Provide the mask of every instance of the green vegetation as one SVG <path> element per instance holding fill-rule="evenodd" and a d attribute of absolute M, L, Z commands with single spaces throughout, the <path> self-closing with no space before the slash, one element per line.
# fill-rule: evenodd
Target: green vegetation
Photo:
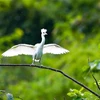
<path fill-rule="evenodd" d="M 0 57 L 0 62 L 4 64 L 12 63 L 17 64 L 31 64 L 32 60 L 30 56 L 21 56 L 6 58 L 2 57 L 1 54 L 9 48 L 14 45 L 21 43 L 33 44 L 40 42 L 41 38 L 40 35 L 40 29 L 45 27 L 48 31 L 48 36 L 46 36 L 46 43 L 56 43 L 69 50 L 70 50 L 70 53 L 62 55 L 44 55 L 42 59 L 42 63 L 44 66 L 48 66 L 59 69 L 81 82 L 99 94 L 100 93 L 91 74 L 94 74 L 98 82 L 100 82 L 100 77 L 99 73 L 100 67 L 100 27 L 100 1 L 98 0 L 55 0 L 16 0 L 0 0 Z M 83 100 L 98 100 L 96 96 L 93 95 L 75 83 L 59 74 L 51 71 L 34 68 L 30 68 L 0 67 L 0 90 L 5 90 L 11 93 L 15 96 L 14 97 L 18 96 L 24 100 Z M 5 99 L 5 96 L 0 96 L 0 100 Z M 95 71 L 91 69 L 96 69 Z"/>

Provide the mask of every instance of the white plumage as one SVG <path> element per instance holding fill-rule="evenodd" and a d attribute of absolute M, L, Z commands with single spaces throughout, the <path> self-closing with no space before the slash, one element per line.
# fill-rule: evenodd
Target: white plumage
<path fill-rule="evenodd" d="M 47 33 L 47 30 L 45 29 L 41 29 L 41 35 L 42 39 L 41 43 L 37 44 L 33 46 L 34 45 L 24 44 L 19 44 L 14 46 L 3 53 L 2 56 L 10 57 L 24 54 L 25 55 L 32 55 L 33 57 L 33 62 L 37 61 L 40 62 L 41 60 L 42 54 L 50 53 L 53 54 L 62 54 L 67 53 L 70 51 L 66 49 L 65 49 L 60 46 L 56 44 L 48 44 L 44 45 L 45 43 L 45 35 L 47 35 L 46 31 Z"/>

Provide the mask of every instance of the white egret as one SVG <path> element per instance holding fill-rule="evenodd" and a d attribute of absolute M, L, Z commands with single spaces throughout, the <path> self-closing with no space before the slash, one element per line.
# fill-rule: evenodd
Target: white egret
<path fill-rule="evenodd" d="M 42 39 L 41 43 L 39 43 L 33 46 L 34 45 L 24 44 L 19 44 L 12 47 L 3 53 L 2 56 L 4 56 L 8 57 L 20 55 L 24 54 L 25 55 L 29 55 L 33 56 L 33 64 L 35 62 L 39 62 L 40 64 L 41 59 L 43 54 L 49 53 L 54 54 L 62 54 L 67 53 L 70 51 L 66 49 L 65 49 L 60 46 L 56 44 L 48 44 L 44 45 L 45 43 L 45 35 L 47 35 L 46 31 L 47 33 L 47 30 L 45 29 L 41 29 L 41 37 Z"/>

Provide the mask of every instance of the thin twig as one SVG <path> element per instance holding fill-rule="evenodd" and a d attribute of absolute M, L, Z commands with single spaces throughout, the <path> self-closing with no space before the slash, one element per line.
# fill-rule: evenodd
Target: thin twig
<path fill-rule="evenodd" d="M 100 98 L 100 95 L 93 91 L 83 84 L 75 79 L 66 74 L 62 71 L 58 69 L 55 69 L 53 68 L 40 65 L 39 67 L 39 65 L 29 64 L 0 64 L 0 66 L 5 67 L 15 66 L 18 67 L 18 66 L 21 67 L 26 67 L 24 66 L 30 67 L 34 67 L 38 68 L 51 70 L 62 74 L 63 75 L 77 84 L 81 86 L 93 94 L 99 98 Z"/>
<path fill-rule="evenodd" d="M 97 80 L 96 79 L 92 73 L 92 76 L 94 79 L 99 90 L 100 90 L 100 87 Z"/>

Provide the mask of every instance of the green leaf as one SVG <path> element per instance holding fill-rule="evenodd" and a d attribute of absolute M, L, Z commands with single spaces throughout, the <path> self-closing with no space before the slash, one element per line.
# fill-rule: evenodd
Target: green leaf
<path fill-rule="evenodd" d="M 100 60 L 95 60 L 91 62 L 89 62 L 89 66 L 91 71 L 100 71 Z"/>

